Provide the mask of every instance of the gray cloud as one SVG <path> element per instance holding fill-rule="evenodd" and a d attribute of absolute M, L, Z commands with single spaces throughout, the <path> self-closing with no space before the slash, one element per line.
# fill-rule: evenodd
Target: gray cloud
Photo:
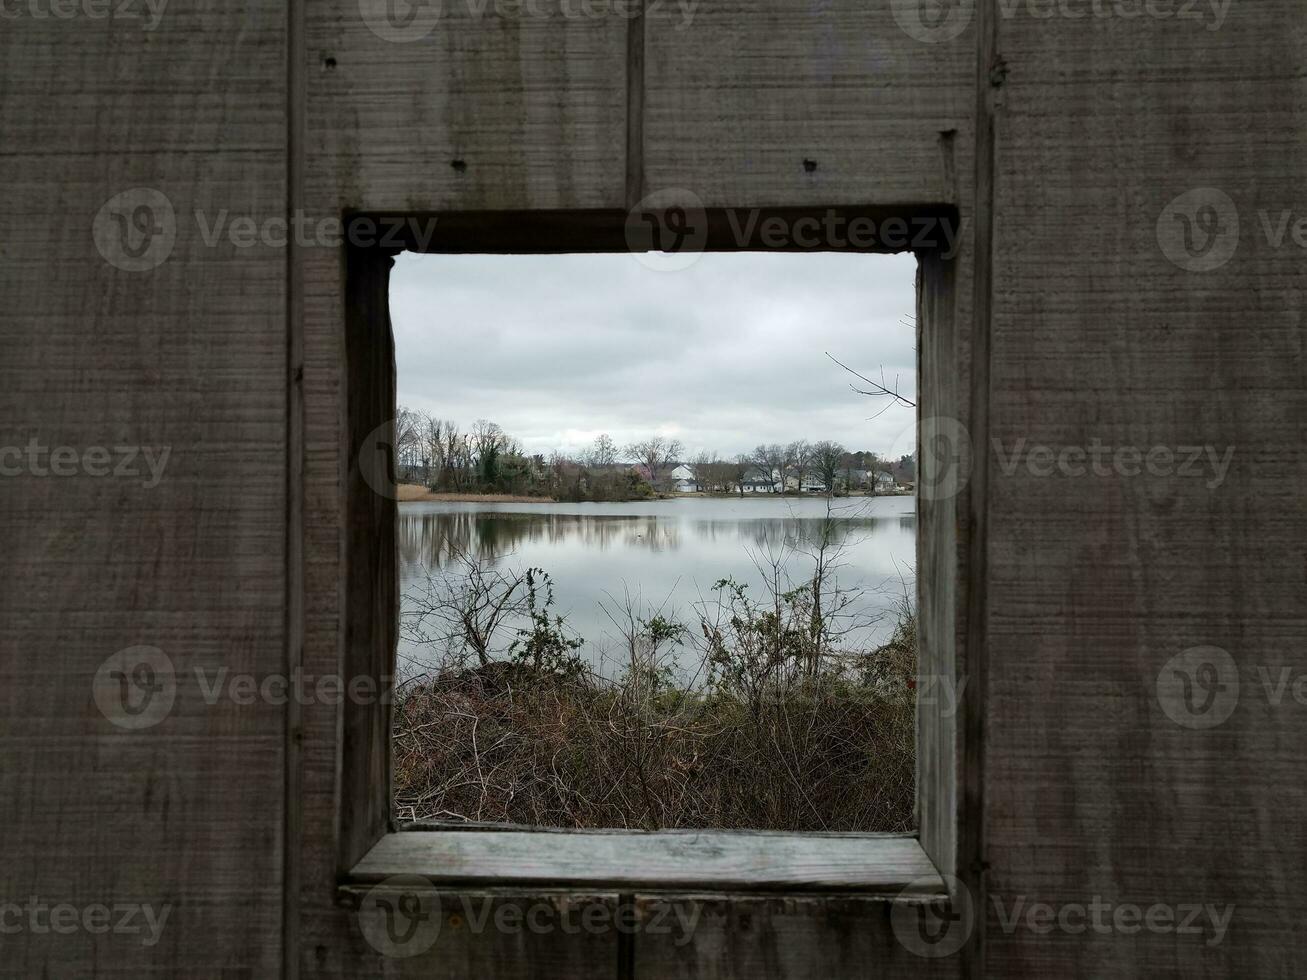
<path fill-rule="evenodd" d="M 906 397 L 915 398 L 914 309 L 915 260 L 908 255 L 709 253 L 681 272 L 652 271 L 625 253 L 602 255 L 400 255 L 392 274 L 392 319 L 397 343 L 399 402 L 468 424 L 477 417 L 495 420 L 532 452 L 576 451 L 606 431 L 620 444 L 657 432 L 681 438 L 690 454 L 702 449 L 732 455 L 764 442 L 833 438 L 852 449 L 911 451 L 912 410 L 895 406 L 869 421 L 885 405 L 849 391 L 850 377 L 825 357 L 826 350 L 866 375 L 896 378 Z"/>

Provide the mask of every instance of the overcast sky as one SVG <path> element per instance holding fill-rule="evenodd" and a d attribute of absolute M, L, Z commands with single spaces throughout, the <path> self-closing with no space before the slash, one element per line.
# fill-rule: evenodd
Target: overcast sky
<path fill-rule="evenodd" d="M 632 255 L 404 255 L 397 257 L 391 289 L 400 404 L 454 420 L 464 428 L 480 417 L 497 422 L 530 452 L 578 451 L 606 431 L 620 446 L 655 433 L 682 440 L 688 459 L 703 449 L 728 457 L 764 442 L 833 439 L 851 450 L 911 453 L 913 411 L 900 405 L 869 421 L 885 405 L 849 391 L 851 377 L 825 357 L 826 351 L 870 377 L 881 375 L 915 401 L 914 258 L 909 255 L 737 253 L 705 253 L 689 268 L 672 272 L 649 269 Z"/>

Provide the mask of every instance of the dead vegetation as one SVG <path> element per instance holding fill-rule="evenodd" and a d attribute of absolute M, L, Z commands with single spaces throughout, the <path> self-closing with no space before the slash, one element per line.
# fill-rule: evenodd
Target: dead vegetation
<path fill-rule="evenodd" d="M 914 825 L 915 622 L 906 603 L 890 643 L 869 652 L 843 649 L 856 598 L 833 587 L 831 553 L 818 554 L 811 578 L 791 588 L 774 561 L 768 586 L 759 600 L 733 580 L 722 580 L 685 625 L 660 609 L 643 609 L 629 593 L 602 604 L 618 639 L 613 651 L 624 663 L 616 676 L 599 676 L 584 665 L 562 619 L 549 614 L 550 582 L 538 569 L 519 574 L 487 569 L 466 555 L 454 566 L 458 577 L 432 586 L 417 627 L 426 641 L 445 649 L 442 667 L 404 685 L 395 704 L 395 809 L 400 820 L 498 822 L 569 828 L 744 828 L 799 831 L 905 831 Z M 504 610 L 515 606 L 518 626 L 506 626 Z"/>

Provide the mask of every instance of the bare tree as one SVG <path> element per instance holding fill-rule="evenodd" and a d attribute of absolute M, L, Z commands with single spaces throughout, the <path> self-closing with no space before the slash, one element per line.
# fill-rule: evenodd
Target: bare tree
<path fill-rule="evenodd" d="M 400 471 L 397 475 L 403 480 L 407 478 L 404 471 L 410 471 L 424 464 L 420 435 L 421 421 L 421 414 L 400 405 L 396 413 L 394 434 L 395 442 L 395 455 Z"/>
<path fill-rule="evenodd" d="M 474 424 L 469 437 L 471 451 L 473 455 L 480 483 L 485 488 L 491 488 L 499 481 L 501 458 L 515 449 L 511 439 L 498 424 L 484 419 L 477 419 Z"/>
<path fill-rule="evenodd" d="M 846 451 L 840 443 L 824 440 L 812 445 L 812 465 L 814 470 L 824 483 L 828 496 L 834 492 L 836 480 Z"/>
<path fill-rule="evenodd" d="M 625 451 L 645 466 L 650 482 L 656 487 L 661 482 L 664 472 L 684 450 L 681 441 L 661 436 L 655 436 L 645 440 L 629 445 Z"/>
<path fill-rule="evenodd" d="M 412 610 L 403 625 L 405 635 L 418 642 L 432 644 L 456 657 L 472 653 L 482 667 L 507 654 L 510 648 L 507 637 L 513 635 L 513 622 L 527 612 L 527 573 L 498 568 L 488 557 L 476 556 L 451 546 L 451 563 L 438 577 L 429 575 L 422 591 L 414 590 L 406 597 Z"/>
<path fill-rule="evenodd" d="M 448 463 L 445 435 L 446 427 L 453 429 L 453 423 L 448 423 L 428 413 L 421 413 L 418 433 L 424 467 L 426 467 L 428 484 L 433 487 L 438 486 L 444 478 Z"/>
<path fill-rule="evenodd" d="M 756 447 L 751 457 L 752 464 L 772 486 L 775 492 L 778 479 L 781 492 L 785 489 L 784 483 L 787 469 L 785 453 L 785 448 L 779 444 L 761 444 Z"/>
<path fill-rule="evenodd" d="M 705 486 L 712 487 L 714 471 L 714 455 L 703 451 L 696 455 L 689 465 L 695 486 L 696 492 L 702 492 Z"/>
<path fill-rule="evenodd" d="M 866 482 L 867 492 L 874 496 L 876 492 L 876 478 L 882 465 L 875 453 L 869 452 L 863 454 L 863 460 L 861 468 L 865 470 L 868 475 Z"/>
<path fill-rule="evenodd" d="M 745 496 L 744 486 L 747 481 L 749 472 L 753 467 L 752 458 L 747 454 L 739 454 L 728 466 L 728 479 L 735 484 L 741 496 Z"/>
<path fill-rule="evenodd" d="M 795 475 L 797 482 L 797 489 L 802 490 L 805 475 L 811 471 L 811 461 L 812 451 L 810 446 L 806 440 L 800 439 L 789 444 L 786 448 L 786 456 L 789 468 Z"/>
<path fill-rule="evenodd" d="M 592 468 L 601 469 L 613 466 L 617 462 L 618 448 L 612 439 L 606 432 L 598 436 L 583 458 L 584 464 Z"/>
<path fill-rule="evenodd" d="M 735 481 L 733 475 L 735 467 L 734 463 L 720 459 L 715 455 L 710 465 L 708 479 L 710 489 L 728 492 L 732 489 Z"/>
<path fill-rule="evenodd" d="M 453 422 L 447 422 L 444 426 L 442 459 L 451 489 L 459 489 L 463 487 L 470 467 L 471 459 L 466 436 L 461 433 Z"/>
<path fill-rule="evenodd" d="M 837 365 L 863 383 L 867 387 L 860 387 L 850 382 L 850 388 L 856 393 L 871 397 L 887 397 L 888 401 L 875 418 L 891 407 L 897 406 L 915 408 L 915 402 L 900 393 L 897 375 L 891 388 L 881 368 L 881 380 L 878 382 L 859 373 L 841 362 L 827 351 L 825 355 Z"/>

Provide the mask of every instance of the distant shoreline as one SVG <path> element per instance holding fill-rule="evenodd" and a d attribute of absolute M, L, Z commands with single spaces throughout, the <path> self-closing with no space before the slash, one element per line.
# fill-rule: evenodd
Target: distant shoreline
<path fill-rule="evenodd" d="M 547 497 L 506 494 L 484 494 L 460 492 L 436 492 L 415 484 L 399 484 L 396 489 L 396 499 L 400 502 L 447 502 L 553 504 L 558 502 L 555 498 Z M 680 492 L 660 495 L 655 498 L 640 498 L 647 502 L 651 499 L 699 499 L 768 500 L 825 499 L 822 494 L 772 493 L 759 492 L 743 494 L 714 491 L 699 492 Z M 896 496 L 912 496 L 912 491 L 881 493 L 873 495 L 862 492 L 838 496 L 836 500 L 847 499 Z M 610 502 L 640 502 L 634 500 Z"/>
<path fill-rule="evenodd" d="M 396 499 L 401 502 L 470 502 L 493 503 L 556 503 L 553 497 L 545 497 L 505 494 L 485 494 L 432 491 L 422 486 L 410 484 L 399 484 L 396 489 Z"/>

